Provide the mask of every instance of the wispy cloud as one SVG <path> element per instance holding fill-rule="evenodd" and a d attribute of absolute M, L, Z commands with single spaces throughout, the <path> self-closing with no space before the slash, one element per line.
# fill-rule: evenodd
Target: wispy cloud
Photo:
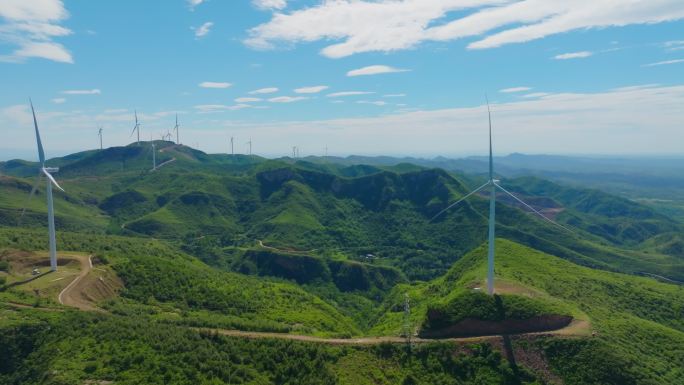
<path fill-rule="evenodd" d="M 684 59 L 672 59 L 674 60 L 669 60 L 651 63 L 645 64 L 641 66 L 643 67 L 650 67 L 666 65 L 675 64 L 684 62 Z"/>
<path fill-rule="evenodd" d="M 279 10 L 284 8 L 288 5 L 286 0 L 252 0 L 252 4 L 256 7 L 260 9 L 268 10 L 271 9 Z"/>
<path fill-rule="evenodd" d="M 382 96 L 386 98 L 404 97 L 407 95 L 404 93 L 399 93 L 397 94 L 386 94 Z"/>
<path fill-rule="evenodd" d="M 53 40 L 56 38 L 69 35 L 73 32 L 59 24 L 69 17 L 62 0 L 52 0 L 30 1 L 12 0 L 0 2 L 0 18 L 5 22 L 0 25 L 0 42 L 10 46 L 18 47 L 10 55 L 0 56 L 0 61 L 9 62 L 22 62 L 28 58 L 40 58 L 65 63 L 74 63 L 73 57 L 70 52 L 62 45 Z"/>
<path fill-rule="evenodd" d="M 204 81 L 206 82 L 199 83 L 198 86 L 202 88 L 203 88 L 224 89 L 232 86 L 232 83 L 224 82 L 218 82 Z"/>
<path fill-rule="evenodd" d="M 389 73 L 393 73 L 406 72 L 411 71 L 407 69 L 403 69 L 395 68 L 390 66 L 382 65 L 372 65 L 347 72 L 347 77 L 362 76 L 373 75 Z"/>
<path fill-rule="evenodd" d="M 269 102 L 278 103 L 289 103 L 304 100 L 309 98 L 307 97 L 299 96 L 295 97 L 287 96 L 279 96 L 281 97 L 276 97 L 268 99 Z"/>
<path fill-rule="evenodd" d="M 653 154 L 655 148 L 660 154 L 681 153 L 681 144 L 684 140 L 681 124 L 684 119 L 684 84 L 665 86 L 651 86 L 627 83 L 622 88 L 589 93 L 567 92 L 552 93 L 540 98 L 519 99 L 491 105 L 496 131 L 495 150 L 499 153 L 519 152 L 536 153 Z M 227 119 L 229 115 L 240 116 L 240 111 L 230 112 L 229 108 L 250 108 L 220 105 L 216 108 L 196 108 L 183 122 L 187 132 L 203 141 L 203 150 L 225 152 L 227 130 L 241 138 L 252 136 L 259 142 L 259 152 L 275 154 L 283 150 L 282 143 L 291 143 L 294 136 L 303 148 L 320 148 L 322 143 L 334 143 L 334 148 L 349 153 L 406 155 L 411 154 L 452 155 L 462 153 L 486 153 L 486 107 L 482 105 L 465 107 L 403 110 L 370 117 L 305 120 L 267 120 L 248 122 Z M 90 114 L 75 111 L 51 112 L 45 106 L 37 105 L 40 123 L 44 126 L 44 138 L 51 153 L 62 153 L 94 147 L 93 122 L 105 124 L 108 128 L 110 145 L 130 144 L 132 110 L 108 114 Z M 35 157 L 35 139 L 30 131 L 31 115 L 27 104 L 0 106 L 0 127 L 13 134 L 13 143 Z M 144 114 L 145 129 L 154 132 L 167 129 L 172 118 L 157 118 Z M 387 112 L 396 106 L 377 107 L 378 112 Z M 345 104 L 339 104 L 339 112 L 346 112 Z M 202 109 L 219 115 L 200 114 Z M 331 102 L 343 100 L 327 99 Z"/>
<path fill-rule="evenodd" d="M 263 88 L 255 90 L 249 92 L 249 94 L 266 94 L 275 93 L 279 91 L 279 89 L 275 87 L 270 87 L 266 88 Z"/>
<path fill-rule="evenodd" d="M 579 52 L 575 52 L 560 54 L 553 57 L 554 59 L 559 60 L 564 60 L 581 58 L 585 58 L 589 57 L 593 55 L 593 53 L 589 51 L 581 51 Z"/>
<path fill-rule="evenodd" d="M 378 106 L 384 106 L 388 104 L 387 102 L 383 101 L 367 101 L 363 100 L 365 101 L 358 101 L 355 103 L 362 104 L 368 104 Z"/>
<path fill-rule="evenodd" d="M 311 94 L 318 93 L 325 90 L 329 88 L 328 86 L 313 86 L 309 87 L 304 87 L 295 89 L 294 92 L 300 94 Z"/>
<path fill-rule="evenodd" d="M 340 97 L 352 96 L 363 95 L 373 94 L 376 92 L 356 91 L 344 91 L 342 92 L 337 92 L 326 95 L 326 96 L 331 98 Z"/>
<path fill-rule="evenodd" d="M 51 99 L 51 101 L 56 104 L 62 104 L 66 102 L 66 99 L 64 98 L 55 98 Z"/>
<path fill-rule="evenodd" d="M 664 43 L 663 42 L 663 47 L 668 51 L 675 51 L 684 50 L 684 40 L 678 40 L 676 41 L 668 41 Z"/>
<path fill-rule="evenodd" d="M 192 108 L 197 110 L 201 113 L 210 113 L 226 111 L 232 111 L 244 109 L 252 107 L 251 105 L 247 104 L 240 103 L 240 104 L 231 105 L 213 104 L 197 105 Z"/>
<path fill-rule="evenodd" d="M 354 1 L 322 1 L 312 6 L 308 4 L 288 13 L 275 13 L 270 20 L 249 30 L 249 36 L 244 42 L 249 46 L 260 49 L 274 48 L 281 41 L 295 43 L 319 41 L 330 42 L 321 52 L 325 57 L 340 58 L 364 52 L 389 52 L 410 49 L 426 41 L 443 42 L 472 37 L 477 39 L 468 45 L 468 49 L 482 49 L 499 47 L 508 44 L 526 42 L 565 32 L 594 28 L 616 27 L 637 24 L 649 24 L 684 19 L 684 9 L 681 5 L 681 0 L 635 0 L 616 11 L 615 2 L 610 0 L 577 1 L 557 0 L 523 0 L 517 1 L 495 0 L 414 0 L 410 1 L 382 0 L 358 0 Z"/>
<path fill-rule="evenodd" d="M 211 28 L 214 24 L 213 22 L 206 22 L 197 28 L 191 28 L 194 29 L 195 35 L 196 38 L 200 38 L 205 36 L 209 33 Z"/>
<path fill-rule="evenodd" d="M 101 94 L 101 90 L 99 89 L 94 89 L 86 90 L 88 89 L 84 90 L 66 90 L 61 92 L 62 94 L 69 95 L 97 95 Z"/>
<path fill-rule="evenodd" d="M 238 103 L 243 103 L 258 102 L 263 100 L 261 98 L 251 97 L 239 97 L 241 98 L 236 98 L 234 101 Z"/>
<path fill-rule="evenodd" d="M 518 87 L 514 87 L 502 89 L 499 90 L 500 93 L 515 93 L 528 91 L 532 89 L 531 87 L 527 87 L 522 86 Z"/>
<path fill-rule="evenodd" d="M 522 96 L 525 98 L 540 98 L 549 95 L 549 93 L 541 92 L 537 92 L 533 93 L 529 93 Z"/>

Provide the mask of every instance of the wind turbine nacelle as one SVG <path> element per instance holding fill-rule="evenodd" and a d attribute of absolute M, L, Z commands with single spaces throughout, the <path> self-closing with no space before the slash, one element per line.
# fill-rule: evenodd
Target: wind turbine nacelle
<path fill-rule="evenodd" d="M 59 171 L 59 168 L 57 167 L 47 167 L 43 168 L 46 172 L 51 173 L 55 173 Z"/>

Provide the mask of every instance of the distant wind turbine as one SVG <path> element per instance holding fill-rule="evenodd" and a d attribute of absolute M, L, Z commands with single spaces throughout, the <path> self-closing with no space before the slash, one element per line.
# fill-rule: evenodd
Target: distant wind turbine
<path fill-rule="evenodd" d="M 249 147 L 249 154 L 251 157 L 252 153 L 252 140 L 250 136 L 248 143 L 247 141 L 246 145 L 247 143 Z"/>
<path fill-rule="evenodd" d="M 175 125 L 173 129 L 174 132 L 175 130 L 176 136 L 176 143 L 179 144 L 180 144 L 179 137 L 179 130 L 180 126 L 178 122 L 178 116 L 176 113 L 175 120 Z"/>
<path fill-rule="evenodd" d="M 234 138 L 232 135 L 230 139 L 231 152 L 231 156 L 234 157 L 235 153 L 234 155 Z"/>
<path fill-rule="evenodd" d="M 140 140 L 140 124 L 138 120 L 137 114 L 137 110 L 135 110 L 135 125 L 131 134 L 131 136 L 135 133 L 137 132 L 137 143 L 139 146 Z"/>
<path fill-rule="evenodd" d="M 547 221 L 568 231 L 570 230 L 545 216 L 540 212 L 529 205 L 499 185 L 499 180 L 494 179 L 494 173 L 492 147 L 492 134 L 491 113 L 488 100 L 486 98 L 489 126 L 489 178 L 487 182 L 436 214 L 430 221 L 432 221 L 447 211 L 486 187 L 490 187 L 489 217 L 488 228 L 488 259 L 487 282 L 487 291 L 491 296 L 494 292 L 494 267 L 495 245 L 495 222 L 496 190 L 499 189 Z"/>
<path fill-rule="evenodd" d="M 102 141 L 103 128 L 100 126 L 98 130 L 98 134 L 100 142 L 100 148 L 102 151 L 103 147 L 103 139 Z"/>
<path fill-rule="evenodd" d="M 156 152 L 155 150 L 156 146 L 154 142 L 151 143 L 152 150 L 152 154 L 153 166 L 152 171 L 156 170 Z"/>
<path fill-rule="evenodd" d="M 56 239 L 53 202 L 52 189 L 52 184 L 60 190 L 64 191 L 51 174 L 59 171 L 59 168 L 46 167 L 45 162 L 45 156 L 39 132 L 35 111 L 31 99 L 30 104 L 33 118 L 40 164 L 40 171 L 35 185 L 30 193 L 29 200 L 36 192 L 41 175 L 45 175 L 47 178 L 47 185 L 46 189 L 48 212 L 49 246 L 50 267 L 51 271 L 57 271 Z M 21 212 L 23 216 L 25 210 Z"/>

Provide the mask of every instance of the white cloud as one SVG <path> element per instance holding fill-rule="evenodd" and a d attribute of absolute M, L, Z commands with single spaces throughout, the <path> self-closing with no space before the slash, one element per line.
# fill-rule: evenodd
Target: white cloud
<path fill-rule="evenodd" d="M 198 6 L 204 2 L 204 0 L 187 0 L 188 5 L 190 9 L 190 10 L 194 10 L 194 8 Z"/>
<path fill-rule="evenodd" d="M 549 95 L 549 93 L 541 92 L 534 92 L 536 93 L 531 93 L 523 95 L 524 98 L 540 98 Z"/>
<path fill-rule="evenodd" d="M 529 87 L 512 87 L 510 88 L 500 89 L 499 92 L 504 93 L 515 93 L 527 91 L 531 90 L 531 88 Z"/>
<path fill-rule="evenodd" d="M 88 89 L 84 90 L 66 90 L 61 92 L 62 94 L 69 95 L 97 95 L 101 94 L 101 90 L 99 89 L 94 89 L 86 90 Z"/>
<path fill-rule="evenodd" d="M 386 94 L 382 96 L 386 98 L 404 97 L 407 95 L 404 93 L 399 93 L 397 94 Z"/>
<path fill-rule="evenodd" d="M 684 62 L 684 59 L 676 59 L 672 60 L 669 60 L 651 63 L 642 65 L 642 67 L 649 67 L 665 65 L 675 64 Z"/>
<path fill-rule="evenodd" d="M 407 72 L 411 70 L 406 69 L 401 69 L 388 66 L 384 65 L 373 65 L 369 66 L 347 72 L 347 77 L 362 76 L 390 73 Z"/>
<path fill-rule="evenodd" d="M 56 104 L 62 104 L 66 102 L 66 98 L 54 98 L 50 100 Z"/>
<path fill-rule="evenodd" d="M 213 22 L 206 22 L 199 27 L 195 29 L 194 28 L 196 38 L 200 38 L 205 36 L 209 33 L 211 28 L 214 24 Z"/>
<path fill-rule="evenodd" d="M 318 93 L 325 90 L 329 88 L 328 86 L 313 86 L 309 87 L 304 87 L 295 89 L 294 92 L 300 94 L 311 94 Z"/>
<path fill-rule="evenodd" d="M 258 102 L 263 100 L 261 98 L 251 97 L 239 97 L 241 98 L 236 98 L 234 101 L 238 103 L 243 103 Z"/>
<path fill-rule="evenodd" d="M 263 88 L 248 92 L 250 93 L 248 94 L 267 94 L 274 93 L 279 91 L 279 89 L 274 87 L 271 87 L 267 88 Z"/>
<path fill-rule="evenodd" d="M 684 50 L 684 40 L 678 40 L 676 41 L 668 41 L 662 44 L 668 51 L 675 51 Z"/>
<path fill-rule="evenodd" d="M 340 92 L 332 93 L 325 96 L 333 98 L 338 97 L 352 96 L 363 95 L 374 94 L 374 92 L 358 91 L 342 91 L 344 92 Z"/>
<path fill-rule="evenodd" d="M 0 61 L 11 62 L 21 62 L 28 58 L 40 58 L 65 63 L 74 63 L 73 58 L 68 50 L 61 44 L 54 42 L 55 38 L 70 35 L 72 31 L 59 25 L 63 21 L 69 16 L 61 0 L 35 0 L 31 1 L 19 0 L 2 0 L 0 4 L 0 18 L 5 22 L 0 25 L 0 43 L 17 47 L 10 55 L 0 56 Z"/>
<path fill-rule="evenodd" d="M 553 57 L 554 59 L 559 60 L 564 60 L 581 58 L 585 58 L 589 57 L 593 55 L 593 53 L 589 51 L 579 51 L 581 52 L 576 52 L 560 54 Z"/>
<path fill-rule="evenodd" d="M 590 93 L 553 93 L 541 98 L 530 99 L 520 98 L 509 102 L 492 104 L 495 153 L 502 154 L 514 152 L 556 154 L 680 154 L 684 136 L 681 124 L 684 119 L 684 84 L 660 86 L 626 84 L 622 88 Z M 330 150 L 345 153 L 388 155 L 433 155 L 484 154 L 487 150 L 486 106 L 444 108 L 436 110 L 404 110 L 372 117 L 319 120 L 279 121 L 263 120 L 249 123 L 227 118 L 230 106 L 220 105 L 217 114 L 201 114 L 200 108 L 183 119 L 185 130 L 204 143 L 201 150 L 226 153 L 226 131 L 240 138 L 253 137 L 261 154 L 280 154 L 283 150 L 282 143 L 292 143 L 292 137 L 304 148 L 324 148 L 325 144 L 335 144 Z M 108 129 L 107 145 L 124 145 L 130 143 L 132 111 L 124 111 L 120 114 L 94 115 L 71 111 L 63 113 L 52 112 L 40 103 L 36 105 L 45 145 L 51 156 L 94 148 L 93 122 L 105 124 Z M 27 156 L 35 157 L 35 139 L 31 131 L 31 115 L 27 104 L 0 107 L 0 128 L 13 133 L 12 144 L 18 150 L 26 149 Z M 144 115 L 143 137 L 147 138 L 150 132 L 166 131 L 171 118 L 157 118 Z M 395 106 L 377 107 L 377 113 L 393 110 Z M 8 155 L 0 150 L 0 157 Z"/>
<path fill-rule="evenodd" d="M 24 58 L 41 58 L 59 62 L 73 64 L 73 59 L 70 53 L 60 44 L 52 42 L 27 42 L 18 49 L 13 52 L 12 57 L 16 58 L 16 61 L 20 61 Z M 14 61 L 10 59 L 9 61 Z"/>
<path fill-rule="evenodd" d="M 232 86 L 232 84 L 227 82 L 218 82 L 204 81 L 206 82 L 199 83 L 198 86 L 204 88 L 224 89 Z"/>
<path fill-rule="evenodd" d="M 288 5 L 286 0 L 252 0 L 252 2 L 257 8 L 266 10 L 270 9 L 274 9 L 279 10 L 284 8 Z"/>
<path fill-rule="evenodd" d="M 362 104 L 368 104 L 378 106 L 384 106 L 388 104 L 387 102 L 383 101 L 358 101 L 355 103 Z"/>
<path fill-rule="evenodd" d="M 193 107 L 201 113 L 209 113 L 227 111 L 232 111 L 239 110 L 252 107 L 251 105 L 240 103 L 241 104 L 232 105 L 210 104 L 201 105 L 197 105 Z"/>
<path fill-rule="evenodd" d="M 304 100 L 309 98 L 307 97 L 300 96 L 296 97 L 284 96 L 279 96 L 281 97 L 276 97 L 268 99 L 269 102 L 278 103 L 289 103 Z"/>
<path fill-rule="evenodd" d="M 322 55 L 332 58 L 339 58 L 363 52 L 388 52 L 413 48 L 424 41 L 449 41 L 465 38 L 476 38 L 468 45 L 469 49 L 493 48 L 508 44 L 525 42 L 575 30 L 624 26 L 634 24 L 652 24 L 684 18 L 684 9 L 681 5 L 681 0 L 634 0 L 627 2 L 611 0 L 516 0 L 338 0 L 333 1 L 323 1 L 313 6 L 306 6 L 288 13 L 274 13 L 270 21 L 250 29 L 245 44 L 258 49 L 272 48 L 280 41 L 296 43 L 319 41 L 335 41 L 321 50 Z"/>

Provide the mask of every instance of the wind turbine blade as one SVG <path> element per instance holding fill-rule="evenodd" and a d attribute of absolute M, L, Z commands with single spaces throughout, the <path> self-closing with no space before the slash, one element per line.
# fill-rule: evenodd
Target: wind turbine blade
<path fill-rule="evenodd" d="M 42 171 L 50 180 L 58 189 L 64 192 L 64 189 L 59 185 L 51 174 L 44 169 Z"/>
<path fill-rule="evenodd" d="M 541 217 L 545 220 L 569 232 L 573 233 L 573 231 L 566 227 L 550 219 L 534 208 L 498 184 L 494 182 L 494 185 L 523 205 Z"/>
<path fill-rule="evenodd" d="M 41 173 L 39 173 L 34 184 L 33 185 L 29 195 L 23 207 L 21 212 L 20 219 L 23 218 L 24 215 L 29 202 L 35 194 L 37 190 L 40 183 L 40 181 Z"/>
<path fill-rule="evenodd" d="M 491 185 L 490 184 L 489 180 L 488 182 L 484 184 L 476 189 L 472 191 L 454 203 L 450 205 L 441 211 L 431 218 L 429 222 L 431 222 L 445 212 L 457 205 L 471 196 L 489 185 Z"/>
<path fill-rule="evenodd" d="M 45 157 L 43 148 L 40 136 L 36 117 L 34 108 L 31 99 L 30 100 L 30 104 L 33 117 L 34 124 L 36 136 L 39 158 L 42 167 L 43 167 L 45 162 Z"/>

